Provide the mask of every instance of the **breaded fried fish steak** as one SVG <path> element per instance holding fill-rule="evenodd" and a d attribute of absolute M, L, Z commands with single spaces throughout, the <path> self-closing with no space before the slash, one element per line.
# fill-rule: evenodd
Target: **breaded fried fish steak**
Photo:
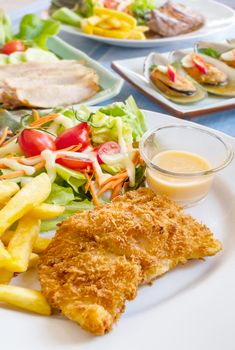
<path fill-rule="evenodd" d="M 149 282 L 173 268 L 179 263 L 185 263 L 190 259 L 198 259 L 216 254 L 222 247 L 220 242 L 213 238 L 213 234 L 206 226 L 199 223 L 189 215 L 184 214 L 180 208 L 172 201 L 164 197 L 156 195 L 149 189 L 143 188 L 118 197 L 109 204 L 103 205 L 93 210 L 83 212 L 76 214 L 62 222 L 54 238 L 40 260 L 38 269 L 43 293 L 53 307 L 60 309 L 65 316 L 78 323 L 85 329 L 95 334 L 100 335 L 110 330 L 113 324 L 124 310 L 126 300 L 135 299 L 139 285 Z"/>

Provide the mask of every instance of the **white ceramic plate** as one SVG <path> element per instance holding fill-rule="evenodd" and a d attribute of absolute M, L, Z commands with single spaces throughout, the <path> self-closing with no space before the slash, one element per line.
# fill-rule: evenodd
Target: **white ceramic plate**
<path fill-rule="evenodd" d="M 235 13 L 233 9 L 216 1 L 210 0 L 179 0 L 179 2 L 188 6 L 203 14 L 205 18 L 205 25 L 198 30 L 190 33 L 173 37 L 164 38 L 160 39 L 138 40 L 116 39 L 103 37 L 95 35 L 89 35 L 83 32 L 78 28 L 70 26 L 64 25 L 62 26 L 62 30 L 69 33 L 74 34 L 78 36 L 87 38 L 91 39 L 107 44 L 112 44 L 110 45 L 138 48 L 143 48 L 154 47 L 167 44 L 185 40 L 201 38 L 205 36 L 217 33 L 229 28 L 230 26 L 234 24 L 235 18 Z M 159 4 L 159 1 L 156 2 Z"/>
<path fill-rule="evenodd" d="M 167 99 L 159 92 L 155 89 L 154 85 L 147 81 L 143 73 L 143 69 L 145 57 L 140 57 L 136 58 L 114 61 L 112 63 L 112 68 L 116 71 L 126 80 L 139 90 L 145 95 L 151 99 L 157 104 L 161 106 L 176 116 L 183 118 L 188 117 L 193 117 L 204 114 L 209 113 L 230 109 L 235 107 L 235 98 L 226 98 L 210 95 L 204 99 L 198 102 L 191 104 L 185 105 L 176 103 Z M 171 52 L 166 52 L 161 55 L 168 57 Z M 184 51 L 192 51 L 192 49 L 188 49 Z"/>
<path fill-rule="evenodd" d="M 146 286 L 141 288 L 136 299 L 127 304 L 126 311 L 114 327 L 111 333 L 101 337 L 95 337 L 84 331 L 74 323 L 59 316 L 44 317 L 15 310 L 9 307 L 0 307 L 0 334 L 1 348 L 5 350 L 29 349 L 38 350 L 70 350 L 74 349 L 91 350 L 154 350 L 158 349 L 163 350 L 219 350 L 223 349 L 234 350 L 235 290 L 234 272 L 235 268 L 235 188 L 234 183 L 235 159 L 230 166 L 219 174 L 210 193 L 204 202 L 188 211 L 211 228 L 217 238 L 223 242 L 224 247 L 221 253 L 204 261 L 192 261 L 183 267 L 178 267 L 155 281 L 152 286 Z M 162 114 L 151 112 L 145 112 L 149 129 L 172 123 L 187 124 L 191 123 Z M 35 286 L 35 277 L 32 272 L 28 272 L 13 282 L 25 286 Z M 235 147 L 235 139 L 218 132 L 222 136 Z"/>

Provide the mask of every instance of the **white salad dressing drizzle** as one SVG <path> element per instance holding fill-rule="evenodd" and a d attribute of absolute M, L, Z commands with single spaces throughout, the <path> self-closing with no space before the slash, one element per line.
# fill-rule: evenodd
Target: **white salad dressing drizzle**
<path fill-rule="evenodd" d="M 0 157 L 3 157 L 11 153 L 22 154 L 22 149 L 21 151 L 19 144 L 15 141 L 17 140 L 13 140 L 13 141 L 4 146 L 0 147 Z"/>
<path fill-rule="evenodd" d="M 54 119 L 54 120 L 48 129 L 47 129 L 48 131 L 56 136 L 57 134 L 57 130 L 60 125 L 64 127 L 66 129 L 68 129 L 74 126 L 74 125 L 73 121 L 69 118 L 64 116 L 61 114 L 59 114 L 57 118 Z"/>
<path fill-rule="evenodd" d="M 112 176 L 109 174 L 104 174 L 102 171 L 102 169 L 98 161 L 97 160 L 96 154 L 92 153 L 90 154 L 90 158 L 92 162 L 94 168 L 98 176 L 99 180 L 99 185 L 100 185 L 104 182 L 109 178 Z"/>
<path fill-rule="evenodd" d="M 0 158 L 0 163 L 4 164 L 6 166 L 11 169 L 16 171 L 21 170 L 23 170 L 24 171 L 26 175 L 30 176 L 34 174 L 35 172 L 35 168 L 31 166 L 28 166 L 21 164 L 16 160 L 9 158 L 2 158 L 1 160 Z"/>
<path fill-rule="evenodd" d="M 56 169 L 55 165 L 56 157 L 56 153 L 51 151 L 52 150 L 45 149 L 47 150 L 42 151 L 41 154 L 42 159 L 45 160 L 45 168 L 49 177 L 51 182 L 55 182 L 54 181 L 56 177 Z"/>
<path fill-rule="evenodd" d="M 123 127 L 123 123 L 121 118 L 120 117 L 116 117 L 116 120 L 118 132 L 118 142 L 121 149 L 121 153 L 123 156 L 123 164 L 125 167 L 129 176 L 130 186 L 134 186 L 135 182 L 135 167 L 132 161 L 132 150 L 128 149 L 125 141 L 123 137 L 123 131 L 122 133 Z"/>
<path fill-rule="evenodd" d="M 220 58 L 225 61 L 235 61 L 235 49 L 231 50 L 222 54 L 221 54 Z"/>

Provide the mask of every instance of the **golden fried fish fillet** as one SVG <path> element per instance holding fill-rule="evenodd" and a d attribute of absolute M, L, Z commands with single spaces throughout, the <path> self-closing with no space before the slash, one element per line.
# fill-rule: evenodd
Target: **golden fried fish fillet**
<path fill-rule="evenodd" d="M 44 294 L 52 306 L 61 310 L 64 315 L 78 323 L 85 329 L 95 334 L 103 334 L 111 329 L 113 324 L 124 310 L 126 300 L 131 300 L 135 298 L 139 285 L 147 283 L 171 269 L 179 263 L 185 263 L 190 259 L 197 259 L 214 255 L 221 250 L 221 243 L 213 238 L 211 231 L 204 225 L 199 223 L 189 215 L 184 214 L 181 209 L 173 202 L 165 197 L 155 195 L 151 190 L 142 188 L 136 191 L 129 192 L 122 196 L 118 197 L 112 202 L 90 211 L 86 211 L 76 214 L 62 222 L 54 238 L 39 262 L 39 276 Z"/>

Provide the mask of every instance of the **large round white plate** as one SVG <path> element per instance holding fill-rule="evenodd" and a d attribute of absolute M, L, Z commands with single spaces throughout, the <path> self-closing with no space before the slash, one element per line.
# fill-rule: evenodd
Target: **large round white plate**
<path fill-rule="evenodd" d="M 227 29 L 235 23 L 235 11 L 229 7 L 220 3 L 216 1 L 210 0 L 176 0 L 188 6 L 202 14 L 206 20 L 204 26 L 198 30 L 184 35 L 179 35 L 175 37 L 171 37 L 159 39 L 138 40 L 116 39 L 103 37 L 95 35 L 89 35 L 84 33 L 79 29 L 71 26 L 63 25 L 62 30 L 69 33 L 74 34 L 78 36 L 87 38 L 107 44 L 124 47 L 143 48 L 154 47 L 170 43 L 192 39 L 197 39 L 223 31 Z M 159 4 L 159 1 L 156 2 Z"/>
<path fill-rule="evenodd" d="M 214 186 L 205 201 L 189 210 L 195 217 L 209 226 L 217 237 L 223 242 L 223 251 L 219 254 L 204 261 L 191 261 L 185 266 L 176 268 L 154 282 L 152 286 L 146 286 L 141 288 L 136 299 L 127 304 L 126 311 L 110 333 L 101 337 L 95 337 L 84 331 L 74 323 L 59 316 L 45 317 L 26 313 L 6 307 L 0 308 L 0 336 L 1 348 L 5 350 L 29 349 L 38 350 L 70 350 L 74 349 L 91 350 L 154 350 L 158 349 L 165 350 L 209 350 L 234 349 L 235 291 L 235 191 L 234 181 L 235 173 L 235 159 L 230 166 L 217 177 Z M 185 124 L 193 124 L 169 116 L 148 111 L 146 117 L 149 128 L 154 128 L 161 125 L 174 123 Z M 25 286 L 34 285 L 33 272 L 29 272 L 14 282 Z M 235 139 L 219 133 L 229 142 L 235 147 Z"/>

